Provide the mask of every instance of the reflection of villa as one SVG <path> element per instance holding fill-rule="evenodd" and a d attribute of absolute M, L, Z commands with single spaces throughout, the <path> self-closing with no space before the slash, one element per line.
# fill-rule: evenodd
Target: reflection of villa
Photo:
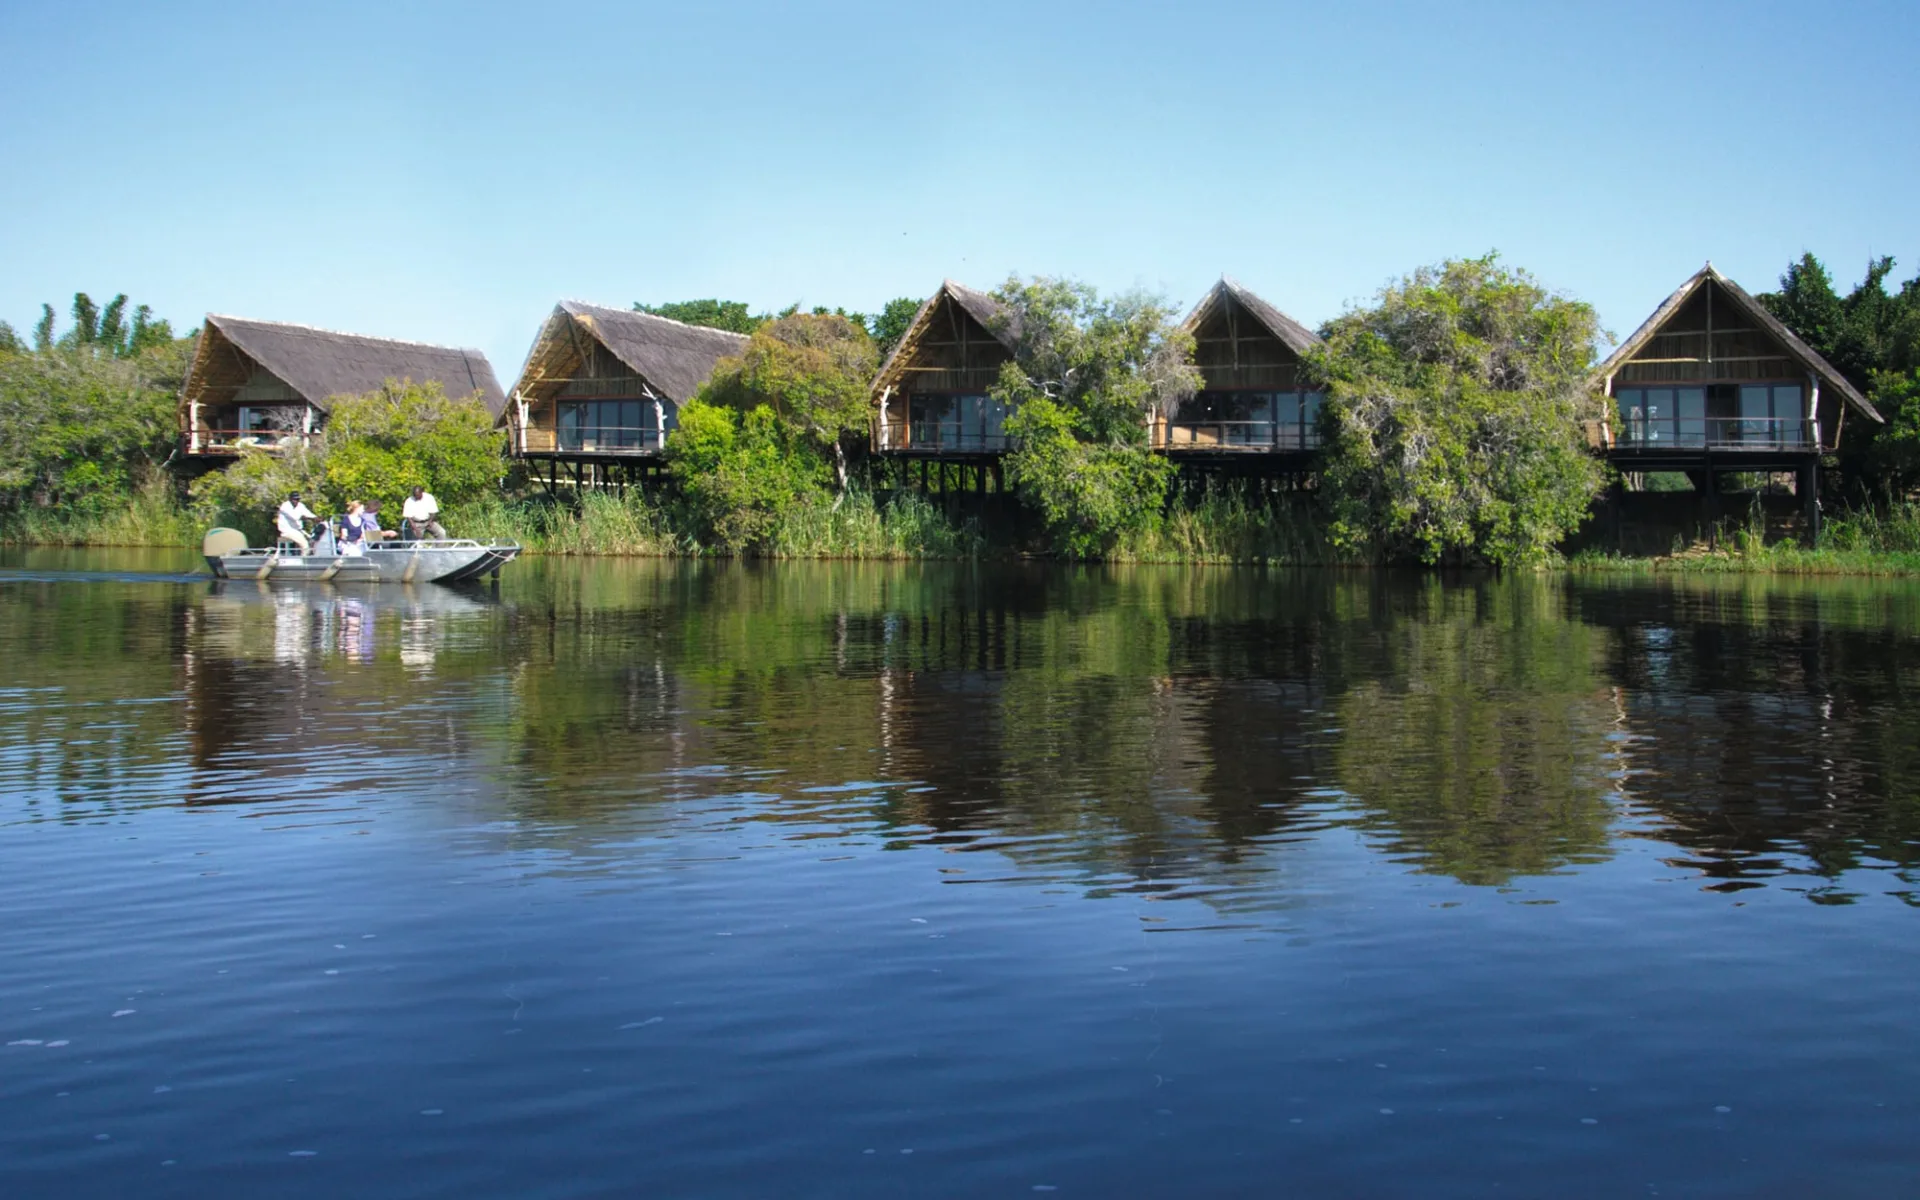
<path fill-rule="evenodd" d="M 502 419 L 508 430 L 512 455 L 546 465 L 548 487 L 558 486 L 565 467 L 574 486 L 602 486 L 654 467 L 677 420 L 678 408 L 699 390 L 721 358 L 742 354 L 748 341 L 744 335 L 686 324 L 650 314 L 565 301 L 556 306 L 538 334 Z"/>
<path fill-rule="evenodd" d="M 1316 424 L 1322 395 L 1300 385 L 1301 357 L 1321 342 L 1317 335 L 1231 279 L 1224 278 L 1196 305 L 1183 327 L 1195 340 L 1195 364 L 1202 374 L 1202 389 L 1168 418 L 1155 418 L 1152 443 L 1185 461 L 1205 457 L 1254 454 L 1289 456 L 1304 461 L 1320 444 Z"/>
<path fill-rule="evenodd" d="M 1003 425 L 1007 412 L 986 394 L 998 380 L 1002 365 L 1012 359 L 1013 334 L 1002 306 L 992 297 L 948 280 L 921 308 L 879 372 L 872 389 L 876 409 L 872 447 L 880 453 L 934 459 L 978 460 L 1003 453 L 1008 447 Z"/>
<path fill-rule="evenodd" d="M 1883 420 L 1860 392 L 1742 288 L 1708 264 L 1683 284 L 1599 368 L 1598 377 L 1610 402 L 1600 438 L 1612 463 L 1627 471 L 1689 471 L 1710 489 L 1714 473 L 1728 470 L 1798 470 L 1809 484 L 1820 453 L 1836 451 L 1849 407 L 1876 424 Z"/>
<path fill-rule="evenodd" d="M 477 395 L 498 415 L 505 397 L 484 354 L 476 350 L 359 336 L 296 325 L 209 314 L 189 367 L 178 408 L 182 454 L 209 466 L 250 449 L 274 453 L 306 440 L 323 425 L 331 396 L 366 394 L 398 380 L 440 383 L 449 396 Z"/>

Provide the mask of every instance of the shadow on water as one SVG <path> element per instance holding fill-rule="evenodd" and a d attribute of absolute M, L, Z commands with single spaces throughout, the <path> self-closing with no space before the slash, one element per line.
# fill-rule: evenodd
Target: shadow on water
<path fill-rule="evenodd" d="M 924 565 L 527 561 L 495 591 L 245 586 L 63 577 L 61 559 L 41 556 L 30 575 L 0 580 L 0 768 L 16 798 L 4 820 L 89 820 L 130 806 L 263 804 L 330 820 L 373 820 L 386 802 L 428 805 L 457 790 L 465 819 L 588 862 L 633 854 L 634 839 L 683 822 L 734 823 L 784 839 L 876 838 L 889 845 L 943 847 L 955 877 L 1058 879 L 1088 891 L 1201 896 L 1220 909 L 1285 903 L 1319 850 L 1356 843 L 1409 869 L 1483 886 L 1580 869 L 1643 841 L 1715 890 L 1786 885 L 1828 904 L 1856 896 L 1841 877 L 1865 867 L 1913 880 L 1920 722 L 1899 699 L 1919 670 L 1920 593 L 1900 584 L 1570 582 L 1534 577 L 1454 580 L 1350 573 Z M 63 560 L 113 575 L 110 558 Z"/>

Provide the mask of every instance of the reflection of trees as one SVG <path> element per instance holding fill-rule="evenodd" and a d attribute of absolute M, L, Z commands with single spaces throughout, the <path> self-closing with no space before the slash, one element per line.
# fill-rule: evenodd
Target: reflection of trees
<path fill-rule="evenodd" d="M 1661 820 L 1660 837 L 1686 848 L 1675 864 L 1698 870 L 1724 891 L 1759 885 L 1759 879 L 1791 873 L 1834 876 L 1871 858 L 1909 868 L 1920 861 L 1920 718 L 1909 701 L 1920 674 L 1920 598 L 1909 589 L 1849 581 L 1822 582 L 1683 580 L 1634 588 L 1587 586 L 1576 597 L 1582 620 L 1612 629 L 1609 672 L 1618 684 L 1624 726 L 1633 734 L 1623 753 L 1630 770 L 1623 789 L 1635 804 Z"/>
<path fill-rule="evenodd" d="M 11 587 L 0 593 L 9 653 L 0 663 L 0 768 L 38 801 L 134 803 L 128 778 L 149 781 L 141 802 L 364 798 L 462 768 L 489 780 L 476 802 L 518 836 L 580 850 L 625 829 L 713 819 L 797 839 L 873 833 L 891 842 L 990 852 L 1025 877 L 1053 876 L 1091 888 L 1206 896 L 1217 908 L 1269 903 L 1327 825 L 1358 822 L 1420 869 L 1489 884 L 1603 857 L 1617 788 L 1694 867 L 1730 886 L 1786 871 L 1835 873 L 1868 860 L 1913 865 L 1920 839 L 1920 717 L 1908 700 L 1920 678 L 1920 599 L 1888 587 L 1598 586 L 1525 577 L 1463 585 L 1363 574 L 951 565 L 535 563 L 494 603 L 431 592 L 353 595 L 321 588 Z"/>
<path fill-rule="evenodd" d="M 1610 816 L 1606 771 L 1614 714 L 1598 674 L 1604 642 L 1597 632 L 1563 617 L 1559 589 L 1523 579 L 1465 589 L 1424 588 L 1416 607 L 1377 632 L 1368 668 L 1340 698 L 1339 783 L 1382 822 L 1390 850 L 1414 854 L 1424 870 L 1446 873 L 1469 883 L 1493 884 L 1605 857 Z"/>
<path fill-rule="evenodd" d="M 176 797 L 164 782 L 174 755 L 178 715 L 171 701 L 189 597 L 178 589 L 132 588 L 102 584 L 61 585 L 15 584 L 0 591 L 0 737 L 0 787 L 30 819 L 56 820 L 90 818 L 126 807 L 169 802 Z"/>

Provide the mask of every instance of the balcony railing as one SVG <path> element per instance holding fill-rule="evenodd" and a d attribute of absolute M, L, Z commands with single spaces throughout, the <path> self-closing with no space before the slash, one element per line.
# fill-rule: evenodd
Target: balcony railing
<path fill-rule="evenodd" d="M 203 429 L 184 434 L 182 440 L 188 454 L 215 455 L 238 455 L 249 450 L 271 453 L 279 453 L 290 447 L 303 443 L 314 435 L 297 430 L 284 431 L 257 429 Z"/>
<path fill-rule="evenodd" d="M 963 428 L 952 422 L 926 421 L 887 421 L 880 424 L 878 431 L 879 445 L 883 452 L 959 453 L 1003 453 L 1014 448 L 1014 440 L 1003 433 Z"/>
<path fill-rule="evenodd" d="M 1256 452 L 1315 450 L 1321 445 L 1319 430 L 1313 426 L 1262 421 L 1175 420 L 1165 426 L 1166 446 L 1169 450 L 1240 450 Z"/>
<path fill-rule="evenodd" d="M 665 438 L 660 430 L 648 427 L 585 426 L 569 429 L 563 426 L 557 431 L 556 446 L 561 453 L 655 454 L 662 449 Z"/>
<path fill-rule="evenodd" d="M 1819 429 L 1816 421 L 1797 418 L 1739 418 L 1630 418 L 1613 426 L 1613 448 L 1619 450 L 1652 451 L 1667 450 L 1706 450 L 1736 452 L 1770 452 L 1819 449 Z"/>

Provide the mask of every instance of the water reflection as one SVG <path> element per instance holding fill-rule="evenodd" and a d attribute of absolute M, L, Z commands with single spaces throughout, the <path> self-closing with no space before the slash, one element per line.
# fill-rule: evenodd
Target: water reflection
<path fill-rule="evenodd" d="M 0 759 L 14 819 L 89 818 L 132 805 L 270 803 L 357 820 L 398 795 L 417 801 L 456 783 L 506 827 L 576 854 L 687 818 L 751 822 L 787 839 L 860 835 L 993 857 L 952 860 L 955 875 L 1068 879 L 1091 891 L 1203 896 L 1220 909 L 1281 904 L 1311 886 L 1311 855 L 1353 839 L 1412 870 L 1497 886 L 1604 862 L 1627 839 L 1660 843 L 1671 866 L 1720 891 L 1779 885 L 1831 904 L 1860 896 L 1859 871 L 1884 871 L 1896 892 L 1912 884 L 1920 822 L 1920 720 L 1906 699 L 1920 672 L 1920 599 L 1909 585 L 1647 584 L 1215 571 L 533 561 L 499 593 L 0 578 Z"/>

